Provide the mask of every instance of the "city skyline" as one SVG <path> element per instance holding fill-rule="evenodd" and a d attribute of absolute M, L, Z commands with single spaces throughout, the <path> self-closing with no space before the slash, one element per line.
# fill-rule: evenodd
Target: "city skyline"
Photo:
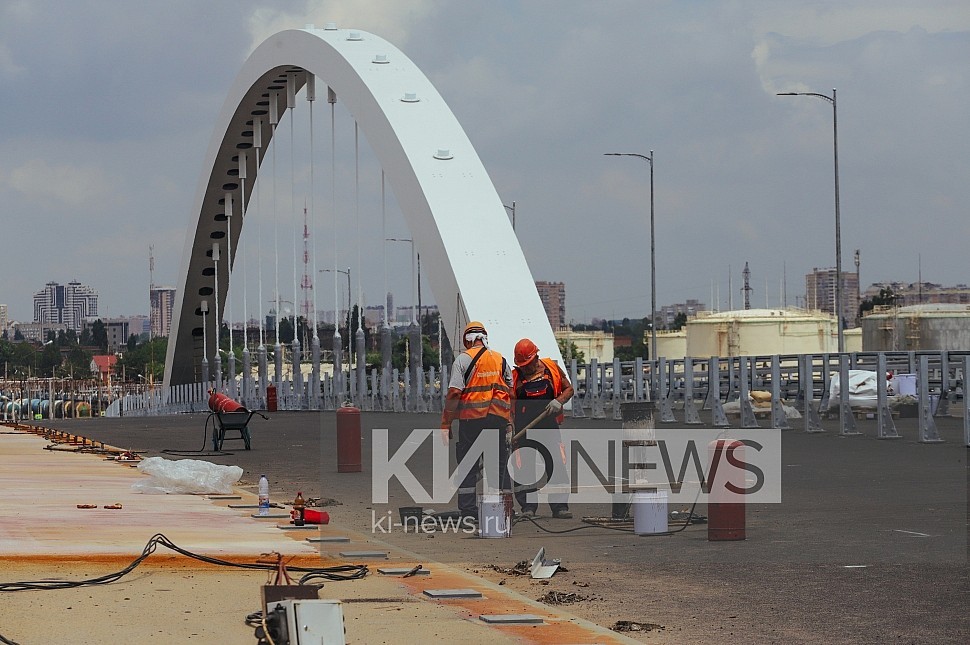
<path fill-rule="evenodd" d="M 148 309 L 149 246 L 154 246 L 154 282 L 173 286 L 177 279 L 193 197 L 216 116 L 242 63 L 257 44 L 276 31 L 330 22 L 383 35 L 416 62 L 451 106 L 480 156 L 504 204 L 516 204 L 516 231 L 535 280 L 570 284 L 566 319 L 634 316 L 649 310 L 649 166 L 640 159 L 602 156 L 613 151 L 655 155 L 657 304 L 699 300 L 718 310 L 739 299 L 741 268 L 750 261 L 756 302 L 783 292 L 784 273 L 797 276 L 834 264 L 832 108 L 810 97 L 777 97 L 778 92 L 837 92 L 843 261 L 860 248 L 862 285 L 881 280 L 916 282 L 919 273 L 942 285 L 968 282 L 961 244 L 970 231 L 962 206 L 970 199 L 964 108 L 970 100 L 970 11 L 958 2 L 749 3 L 705 2 L 701 11 L 687 3 L 466 3 L 304 2 L 296 12 L 243 0 L 180 7 L 7 3 L 0 7 L 0 110 L 13 127 L 0 133 L 0 198 L 8 221 L 17 222 L 24 244 L 9 245 L 0 263 L 6 275 L 21 275 L 41 250 L 50 274 L 75 276 L 102 291 L 102 311 L 115 317 Z M 278 282 L 282 299 L 300 302 L 298 254 L 304 203 L 315 204 L 316 268 L 352 269 L 354 299 L 393 290 L 404 303 L 412 300 L 410 248 L 387 243 L 387 277 L 382 270 L 380 175 L 362 132 L 360 226 L 366 263 L 359 264 L 354 229 L 352 116 L 337 112 L 340 164 L 333 222 L 329 177 L 320 176 L 313 201 L 304 184 L 279 189 L 279 249 L 270 248 L 274 232 L 267 219 L 247 223 L 228 319 L 244 318 L 241 284 L 248 272 L 248 307 L 264 311 Z M 32 286 L 17 278 L 0 295 L 14 320 L 28 317 Z M 344 276 L 313 275 L 319 309 L 342 295 Z M 386 237 L 409 238 L 389 184 Z M 121 60 L 135 73 L 118 78 L 103 75 Z M 286 137 L 280 161 L 281 180 L 291 175 Z M 327 235 L 336 227 L 344 233 L 334 258 Z M 263 263 L 263 294 L 258 296 L 257 254 Z M 306 158 L 299 157 L 295 175 L 305 181 Z M 281 278 L 267 274 L 278 258 Z M 180 47 L 171 48 L 171 33 L 179 33 Z M 422 301 L 434 301 L 425 283 Z"/>
<path fill-rule="evenodd" d="M 889 280 L 872 282 L 864 290 L 856 281 L 857 273 L 843 270 L 845 289 L 845 320 L 847 328 L 855 327 L 855 316 L 862 301 L 878 296 L 883 289 L 892 290 L 897 306 L 946 303 L 963 304 L 970 302 L 970 287 L 963 283 L 947 285 L 925 280 L 909 283 Z M 804 276 L 805 292 L 792 295 L 793 303 L 783 304 L 784 295 L 778 294 L 779 302 L 772 306 L 770 302 L 760 303 L 755 299 L 752 309 L 769 308 L 815 310 L 832 314 L 833 308 L 833 294 L 834 268 L 816 268 Z M 116 316 L 87 316 L 84 321 L 91 322 L 97 319 L 106 322 L 146 320 L 145 334 L 167 337 L 171 320 L 171 307 L 174 300 L 174 288 L 155 285 L 150 312 L 137 312 Z M 710 306 L 705 300 L 687 299 L 679 302 L 659 303 L 656 315 L 660 327 L 668 326 L 680 312 L 690 317 L 701 311 L 712 311 Z M 536 281 L 551 326 L 561 313 L 567 289 L 565 283 Z M 598 320 L 649 319 L 649 310 L 639 315 L 615 317 L 596 312 L 587 320 L 566 319 L 562 325 L 589 324 Z M 376 304 L 364 303 L 365 323 L 371 327 L 378 327 L 386 305 L 384 301 Z M 392 327 L 410 323 L 413 304 L 394 306 L 394 315 L 391 319 Z M 45 322 L 36 320 L 17 320 L 8 316 L 8 306 L 0 301 L 0 330 L 14 324 L 29 325 Z M 332 325 L 335 316 L 334 309 L 316 308 L 319 325 Z M 434 303 L 421 303 L 422 314 L 438 311 Z M 242 328 L 243 319 L 223 320 L 226 324 L 238 329 Z M 346 324 L 347 308 L 343 307 L 338 312 L 342 324 Z M 259 318 L 251 314 L 245 322 L 258 327 Z M 56 329 L 68 329 L 68 324 L 46 322 Z M 49 281 L 39 296 L 59 283 Z M 69 285 L 77 285 L 93 291 L 99 299 L 98 291 L 74 281 Z M 272 318 L 275 313 L 271 306 L 264 318 Z M 733 310 L 744 309 L 740 297 Z M 765 301 L 770 300 L 766 292 Z"/>

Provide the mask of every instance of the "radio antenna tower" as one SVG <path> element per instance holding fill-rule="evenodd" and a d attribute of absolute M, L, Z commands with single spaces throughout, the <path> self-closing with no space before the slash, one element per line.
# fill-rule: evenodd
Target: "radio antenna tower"
<path fill-rule="evenodd" d="M 303 210 L 304 217 L 303 240 L 303 275 L 301 283 L 301 287 L 303 298 L 301 305 L 301 310 L 304 320 L 309 322 L 313 313 L 313 285 L 309 267 L 310 262 L 309 245 L 309 237 L 310 237 L 307 220 L 308 215 L 306 203 Z"/>
<path fill-rule="evenodd" d="M 750 272 L 747 261 L 743 271 L 743 285 L 742 289 L 744 296 L 744 310 L 750 310 L 750 294 L 752 290 L 750 286 Z"/>

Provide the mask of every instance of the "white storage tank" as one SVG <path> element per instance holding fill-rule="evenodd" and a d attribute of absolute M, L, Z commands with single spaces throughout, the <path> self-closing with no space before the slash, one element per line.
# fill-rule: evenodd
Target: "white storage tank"
<path fill-rule="evenodd" d="M 821 311 L 790 309 L 755 309 L 710 313 L 702 312 L 695 318 L 688 320 L 686 327 L 687 341 L 686 345 L 687 355 L 697 357 L 819 353 L 833 353 L 838 351 L 838 335 L 835 317 Z M 846 335 L 846 351 L 854 351 L 850 341 L 850 335 Z"/>
<path fill-rule="evenodd" d="M 933 303 L 897 308 L 881 308 L 862 317 L 862 351 L 949 351 L 970 349 L 970 304 L 952 304 Z"/>

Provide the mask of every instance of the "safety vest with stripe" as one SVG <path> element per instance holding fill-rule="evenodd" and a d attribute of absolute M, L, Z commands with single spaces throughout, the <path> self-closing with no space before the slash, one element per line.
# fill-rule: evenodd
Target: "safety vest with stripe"
<path fill-rule="evenodd" d="M 458 418 L 462 420 L 481 419 L 491 414 L 509 420 L 511 415 L 511 391 L 504 378 L 504 360 L 501 355 L 484 347 L 476 347 L 465 352 L 474 360 L 478 353 L 485 352 L 475 363 L 465 385 L 460 397 L 458 409 Z"/>
<path fill-rule="evenodd" d="M 540 358 L 541 363 L 544 365 L 552 384 L 554 397 L 561 395 L 563 390 L 561 372 L 557 363 L 552 358 Z M 519 368 L 513 371 L 513 392 L 517 392 L 519 383 L 521 382 Z M 556 418 L 557 424 L 561 425 L 564 420 L 564 414 L 560 413 Z"/>

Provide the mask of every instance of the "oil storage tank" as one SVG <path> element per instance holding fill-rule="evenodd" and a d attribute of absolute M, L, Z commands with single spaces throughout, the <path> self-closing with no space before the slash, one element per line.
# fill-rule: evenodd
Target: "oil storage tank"
<path fill-rule="evenodd" d="M 785 309 L 751 309 L 709 313 L 700 311 L 697 317 L 688 320 L 686 327 L 687 343 L 687 355 L 697 357 L 819 353 L 836 352 L 838 348 L 838 333 L 834 316 L 821 312 L 789 308 Z"/>
<path fill-rule="evenodd" d="M 875 309 L 862 318 L 862 339 L 863 351 L 912 351 L 929 350 L 938 351 L 970 350 L 970 304 L 958 304 L 928 303 L 901 307 L 884 307 Z"/>

